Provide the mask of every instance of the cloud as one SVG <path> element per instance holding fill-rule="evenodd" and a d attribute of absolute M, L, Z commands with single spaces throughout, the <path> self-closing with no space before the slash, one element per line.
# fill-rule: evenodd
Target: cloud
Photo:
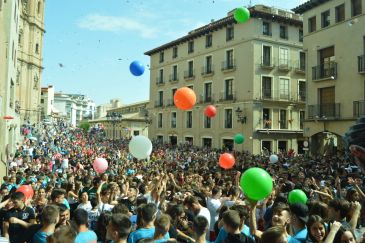
<path fill-rule="evenodd" d="M 115 16 L 109 16 L 97 14 L 91 14 L 86 16 L 79 20 L 77 24 L 79 28 L 87 29 L 93 31 L 121 32 L 128 31 L 133 31 L 138 32 L 139 35 L 144 38 L 156 38 L 159 31 L 155 28 L 145 25 L 133 19 L 125 17 Z"/>

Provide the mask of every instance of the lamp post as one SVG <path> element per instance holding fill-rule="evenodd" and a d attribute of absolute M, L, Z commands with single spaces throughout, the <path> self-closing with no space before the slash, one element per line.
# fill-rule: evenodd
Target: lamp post
<path fill-rule="evenodd" d="M 122 114 L 119 112 L 108 112 L 106 116 L 107 120 L 112 123 L 113 129 L 113 147 L 115 147 L 115 125 L 121 121 L 122 119 Z"/>

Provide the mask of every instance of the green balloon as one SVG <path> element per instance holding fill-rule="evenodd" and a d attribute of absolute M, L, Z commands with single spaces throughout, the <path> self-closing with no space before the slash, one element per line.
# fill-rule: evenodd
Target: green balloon
<path fill-rule="evenodd" d="M 299 189 L 295 189 L 290 192 L 288 196 L 288 202 L 291 204 L 297 203 L 306 204 L 306 203 L 308 199 L 306 195 L 303 191 Z"/>
<path fill-rule="evenodd" d="M 270 195 L 270 192 L 271 194 L 273 188 L 273 184 L 272 179 L 268 172 L 260 168 L 251 168 L 246 171 L 245 172 L 241 177 L 240 181 L 240 185 L 244 193 L 249 199 L 258 201 L 263 199 Z"/>
<path fill-rule="evenodd" d="M 245 138 L 242 134 L 236 134 L 234 137 L 234 142 L 237 144 L 242 144 L 244 142 Z"/>
<path fill-rule="evenodd" d="M 247 21 L 248 19 L 249 21 L 250 15 L 250 11 L 246 8 L 237 8 L 234 13 L 234 19 L 239 23 L 243 23 Z"/>

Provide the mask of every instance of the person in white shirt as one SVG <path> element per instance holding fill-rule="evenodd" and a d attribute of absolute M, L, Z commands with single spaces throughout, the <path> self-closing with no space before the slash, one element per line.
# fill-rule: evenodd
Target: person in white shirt
<path fill-rule="evenodd" d="M 88 201 L 88 196 L 87 191 L 83 191 L 79 197 L 80 203 L 77 207 L 78 208 L 84 209 L 85 211 L 90 212 L 92 208 L 92 206 L 89 200 Z"/>
<path fill-rule="evenodd" d="M 214 231 L 214 226 L 217 220 L 219 215 L 218 210 L 221 206 L 222 202 L 221 204 L 220 197 L 222 196 L 222 192 L 221 188 L 217 187 L 214 187 L 212 190 L 212 197 L 208 197 L 207 200 L 207 207 L 210 213 L 211 217 L 210 223 L 210 227 L 209 230 L 211 235 Z"/>
<path fill-rule="evenodd" d="M 111 205 L 110 202 L 111 193 L 109 188 L 103 188 L 103 186 L 106 182 L 105 181 L 101 183 L 96 193 L 96 197 L 98 202 L 98 208 L 100 213 L 104 212 L 105 211 L 110 211 L 113 209 L 114 205 Z"/>
<path fill-rule="evenodd" d="M 209 210 L 201 205 L 196 197 L 192 196 L 189 196 L 185 198 L 184 202 L 184 206 L 188 208 L 195 216 L 201 216 L 205 217 L 208 221 L 209 226 L 210 226 L 211 220 L 211 216 Z"/>

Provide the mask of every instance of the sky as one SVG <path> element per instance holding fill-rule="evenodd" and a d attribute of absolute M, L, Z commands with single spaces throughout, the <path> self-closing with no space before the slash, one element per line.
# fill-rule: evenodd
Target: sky
<path fill-rule="evenodd" d="M 124 105 L 149 99 L 149 57 L 144 55 L 145 52 L 187 34 L 189 31 L 208 23 L 213 19 L 217 20 L 226 16 L 229 11 L 238 7 L 259 4 L 287 9 L 291 9 L 304 2 L 303 0 L 213 0 L 75 0 L 50 0 L 45 2 L 45 26 L 46 30 L 43 49 L 44 67 L 42 86 L 54 85 L 56 92 L 83 94 L 95 101 L 97 105 L 107 103 L 114 98 L 119 98 Z M 129 64 L 137 59 L 146 65 L 146 71 L 141 77 L 135 77 L 129 71 Z"/>

